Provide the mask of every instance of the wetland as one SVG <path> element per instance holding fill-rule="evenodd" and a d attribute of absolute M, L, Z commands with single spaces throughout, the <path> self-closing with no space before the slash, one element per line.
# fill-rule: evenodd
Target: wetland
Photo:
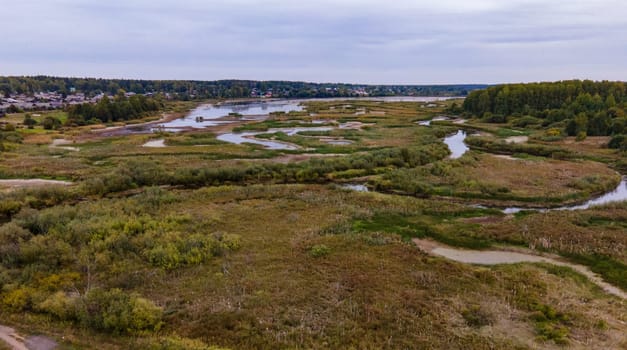
<path fill-rule="evenodd" d="M 5 118 L 10 127 L 3 126 L 0 171 L 0 322 L 23 336 L 43 335 L 61 348 L 235 349 L 276 348 L 484 348 L 513 349 L 608 348 L 626 343 L 624 294 L 627 289 L 627 211 L 624 150 L 608 147 L 608 136 L 548 136 L 555 128 L 518 115 L 496 122 L 460 110 L 463 99 L 392 97 L 388 98 L 165 102 L 162 109 L 135 121 L 67 126 L 54 130 L 22 125 L 23 115 L 18 113 Z"/>

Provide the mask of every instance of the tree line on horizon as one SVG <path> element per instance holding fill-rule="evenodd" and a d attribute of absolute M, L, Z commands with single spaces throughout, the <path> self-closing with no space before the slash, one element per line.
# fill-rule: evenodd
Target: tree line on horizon
<path fill-rule="evenodd" d="M 87 103 L 71 105 L 67 107 L 68 116 L 67 125 L 83 125 L 97 123 L 104 123 L 130 120 L 139 118 L 148 112 L 154 112 L 159 110 L 163 107 L 163 103 L 157 98 L 149 97 L 141 95 L 134 95 L 127 98 L 121 90 L 113 99 L 109 99 L 106 95 L 96 103 Z"/>
<path fill-rule="evenodd" d="M 623 82 L 580 80 L 570 80 L 568 81 L 519 84 L 507 84 L 489 87 L 485 89 L 473 91 L 466 98 L 462 107 L 464 112 L 482 118 L 487 122 L 505 123 L 516 118 L 517 123 L 530 124 L 539 123 L 544 127 L 562 129 L 566 135 L 582 137 L 591 136 L 614 136 L 620 139 L 624 139 L 623 135 L 627 134 L 627 119 L 625 115 L 625 108 L 627 104 L 627 84 Z M 619 145 L 615 148 L 627 147 Z"/>
<path fill-rule="evenodd" d="M 464 96 L 473 90 L 486 87 L 488 85 L 474 84 L 442 85 L 374 85 L 331 83 L 318 83 L 287 81 L 222 80 L 212 81 L 188 80 L 149 80 L 81 78 L 39 76 L 6 77 L 0 77 L 0 94 L 7 96 L 14 94 L 33 94 L 39 92 L 57 92 L 63 94 L 69 94 L 74 91 L 93 96 L 102 93 L 114 95 L 121 89 L 125 91 L 139 94 L 156 93 L 168 94 L 177 99 L 234 98 L 250 97 L 253 91 L 264 92 L 272 91 L 272 97 L 291 98 L 357 97 L 366 93 L 371 96 L 410 95 L 421 96 Z"/>

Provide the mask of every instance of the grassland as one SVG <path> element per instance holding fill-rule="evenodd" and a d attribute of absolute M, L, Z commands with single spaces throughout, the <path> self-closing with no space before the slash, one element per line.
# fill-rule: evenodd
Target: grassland
<path fill-rule="evenodd" d="M 62 348 L 161 349 L 357 348 L 514 349 L 603 349 L 627 347 L 625 301 L 609 295 L 572 270 L 545 264 L 521 264 L 484 267 L 466 265 L 427 255 L 411 243 L 411 237 L 430 238 L 449 245 L 475 249 L 515 245 L 561 255 L 565 259 L 587 265 L 609 282 L 626 290 L 627 205 L 622 203 L 580 211 L 524 212 L 509 216 L 495 209 L 473 207 L 468 205 L 547 207 L 582 201 L 616 186 L 622 154 L 588 138 L 584 143 L 564 139 L 545 141 L 536 130 L 507 125 L 439 122 L 427 127 L 416 123 L 444 113 L 447 101 L 434 108 L 410 102 L 328 101 L 307 103 L 307 113 L 275 114 L 267 121 L 174 134 L 101 137 L 84 127 L 33 133 L 19 127 L 21 116 L 9 116 L 22 139 L 0 154 L 0 178 L 45 178 L 75 181 L 69 188 L 41 188 L 0 192 L 0 320 L 26 333 L 44 333 L 60 342 Z M 296 151 L 269 150 L 252 144 L 235 145 L 218 141 L 215 134 L 236 127 L 257 130 L 306 124 L 316 119 L 330 125 L 360 121 L 362 128 L 265 136 L 299 145 Z M 449 159 L 441 138 L 461 127 L 482 132 L 480 138 L 490 141 L 456 160 Z M 346 183 L 367 183 L 379 192 L 359 193 L 337 186 Z M 48 147 L 53 138 L 71 139 L 78 151 Z M 513 146 L 499 140 L 522 133 L 530 137 L 527 143 Z M 353 143 L 334 147 L 321 141 L 320 137 L 346 138 Z M 141 147 L 149 139 L 164 138 L 165 148 Z M 178 113 L 192 105 L 177 105 L 169 112 Z"/>

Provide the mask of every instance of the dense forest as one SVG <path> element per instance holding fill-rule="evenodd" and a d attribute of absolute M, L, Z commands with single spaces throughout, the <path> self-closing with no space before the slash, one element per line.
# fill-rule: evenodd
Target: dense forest
<path fill-rule="evenodd" d="M 294 97 L 302 98 L 327 97 L 350 97 L 359 96 L 366 93 L 372 96 L 406 95 L 427 96 L 464 96 L 474 89 L 483 88 L 487 85 L 363 85 L 332 83 L 318 83 L 279 81 L 223 80 L 215 81 L 154 80 L 99 79 L 91 78 L 68 78 L 41 76 L 33 77 L 0 77 L 0 92 L 5 96 L 12 94 L 31 94 L 43 91 L 57 92 L 67 94 L 73 91 L 94 95 L 101 93 L 115 94 L 119 89 L 140 94 L 151 93 L 166 93 L 181 99 L 226 98 L 236 98 L 249 97 L 254 94 L 264 94 L 271 92 L 273 97 L 289 98 Z"/>
<path fill-rule="evenodd" d="M 87 103 L 74 105 L 70 105 L 67 109 L 68 113 L 68 124 L 79 125 L 83 125 L 93 122 L 110 122 L 128 120 L 139 118 L 146 112 L 151 112 L 159 110 L 163 104 L 156 98 L 148 97 L 141 95 L 134 95 L 127 98 L 123 93 L 119 93 L 112 100 L 105 96 L 96 104 Z"/>
<path fill-rule="evenodd" d="M 567 81 L 544 83 L 516 84 L 499 85 L 480 90 L 471 92 L 464 101 L 463 110 L 473 115 L 481 117 L 488 122 L 504 123 L 512 119 L 518 118 L 516 123 L 529 124 L 540 123 L 545 127 L 562 129 L 564 133 L 570 136 L 615 136 L 615 140 L 623 140 L 627 129 L 627 119 L 625 115 L 625 107 L 627 103 L 627 85 L 623 82 L 614 82 L 604 81 L 596 82 L 588 80 L 573 80 Z M 614 141 L 616 148 L 626 147 L 620 142 Z"/>

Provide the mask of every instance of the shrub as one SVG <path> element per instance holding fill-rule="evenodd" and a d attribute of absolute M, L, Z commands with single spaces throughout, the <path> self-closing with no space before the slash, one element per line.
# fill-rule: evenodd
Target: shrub
<path fill-rule="evenodd" d="M 485 113 L 482 119 L 482 121 L 489 123 L 507 123 L 507 117 L 503 115 L 499 114 L 493 114 L 489 112 Z"/>
<path fill-rule="evenodd" d="M 330 248 L 325 245 L 321 244 L 319 245 L 315 245 L 310 248 L 310 255 L 317 258 L 318 257 L 322 257 L 327 255 L 331 252 Z"/>
<path fill-rule="evenodd" d="M 37 123 L 37 121 L 33 119 L 31 115 L 27 113 L 24 118 L 23 123 L 26 126 L 30 129 L 32 129 Z"/>
<path fill-rule="evenodd" d="M 11 222 L 0 227 L 0 263 L 5 266 L 9 267 L 15 265 L 20 258 L 20 245 L 31 238 L 31 233 L 16 224 Z"/>
<path fill-rule="evenodd" d="M 493 315 L 492 315 L 484 310 L 478 305 L 474 305 L 469 308 L 462 311 L 462 316 L 468 325 L 472 327 L 481 327 L 491 325 L 495 322 Z"/>
<path fill-rule="evenodd" d="M 147 331 L 158 331 L 162 325 L 162 309 L 158 307 L 148 300 L 134 295 L 130 295 L 119 289 L 106 290 L 96 289 L 89 292 L 83 301 L 82 306 L 77 315 L 79 320 L 82 324 L 94 329 L 106 331 L 118 334 L 129 333 L 135 333 Z"/>
<path fill-rule="evenodd" d="M 66 293 L 62 291 L 58 291 L 47 298 L 36 306 L 36 309 L 41 312 L 47 313 L 61 320 L 69 320 L 75 318 L 75 300 L 68 297 Z"/>
<path fill-rule="evenodd" d="M 4 306 L 14 311 L 23 311 L 29 309 L 31 306 L 33 290 L 29 288 L 24 287 L 15 289 L 7 293 L 4 297 L 2 301 Z"/>
<path fill-rule="evenodd" d="M 61 122 L 58 118 L 47 116 L 42 122 L 43 128 L 46 130 L 55 130 L 61 127 L 62 123 Z"/>
<path fill-rule="evenodd" d="M 525 116 L 523 117 L 515 120 L 512 124 L 513 126 L 518 127 L 524 128 L 529 126 L 530 125 L 535 125 L 539 124 L 543 121 L 539 119 L 531 116 Z"/>
<path fill-rule="evenodd" d="M 582 141 L 586 139 L 587 138 L 587 134 L 586 131 L 581 131 L 579 132 L 578 132 L 576 137 L 576 141 Z"/>
<path fill-rule="evenodd" d="M 175 245 L 171 243 L 168 244 L 155 246 L 155 247 L 147 251 L 145 254 L 149 262 L 153 265 L 168 270 L 177 268 L 181 264 L 183 259 L 179 251 Z"/>
<path fill-rule="evenodd" d="M 616 135 L 611 138 L 611 139 L 608 144 L 609 149 L 610 148 L 615 149 L 627 150 L 627 135 Z"/>
<path fill-rule="evenodd" d="M 0 217 L 9 218 L 10 218 L 17 213 L 18 213 L 22 206 L 22 203 L 18 201 L 12 200 L 3 200 L 1 201 L 0 202 Z"/>
<path fill-rule="evenodd" d="M 535 328 L 538 335 L 538 339 L 543 341 L 552 340 L 557 344 L 565 344 L 568 342 L 567 337 L 569 333 L 569 329 L 565 326 L 570 322 L 570 317 L 566 314 L 558 311 L 549 305 L 539 304 L 535 306 L 535 311 L 532 315 L 532 319 L 536 322 Z"/>

